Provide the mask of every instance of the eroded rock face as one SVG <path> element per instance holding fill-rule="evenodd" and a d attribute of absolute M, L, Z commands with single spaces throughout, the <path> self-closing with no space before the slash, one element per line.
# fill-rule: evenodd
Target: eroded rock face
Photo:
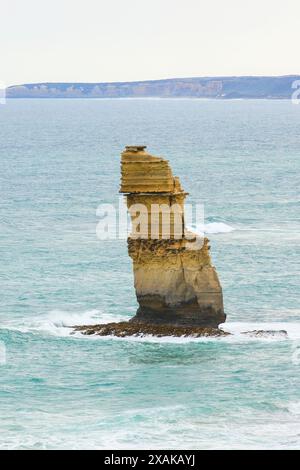
<path fill-rule="evenodd" d="M 217 273 L 211 262 L 208 240 L 186 231 L 184 220 L 184 201 L 187 194 L 182 189 L 178 178 L 173 176 L 169 163 L 161 157 L 155 157 L 147 153 L 144 146 L 127 146 L 121 157 L 121 192 L 126 194 L 128 209 L 135 227 L 138 212 L 131 209 L 135 207 L 146 207 L 146 212 L 140 220 L 139 229 L 134 231 L 128 239 L 128 252 L 133 261 L 134 280 L 139 309 L 131 322 L 184 326 L 189 327 L 194 326 L 215 328 L 226 319 L 224 312 L 222 290 Z"/>

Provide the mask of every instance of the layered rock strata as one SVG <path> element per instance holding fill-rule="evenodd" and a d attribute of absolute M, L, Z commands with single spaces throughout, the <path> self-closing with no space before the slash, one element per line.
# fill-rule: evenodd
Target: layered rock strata
<path fill-rule="evenodd" d="M 121 157 L 121 192 L 126 194 L 128 209 L 132 219 L 133 231 L 128 240 L 128 252 L 133 261 L 134 283 L 139 307 L 135 317 L 130 321 L 154 324 L 165 324 L 181 326 L 216 327 L 225 321 L 222 290 L 217 273 L 211 262 L 208 240 L 186 231 L 184 219 L 184 201 L 187 194 L 182 190 L 179 178 L 173 176 L 168 160 L 150 155 L 144 146 L 127 146 Z"/>
<path fill-rule="evenodd" d="M 128 336 L 138 336 L 148 334 L 158 336 L 225 336 L 229 334 L 219 329 L 218 325 L 227 319 L 224 313 L 222 291 L 216 270 L 211 263 L 209 241 L 187 230 L 185 226 L 184 203 L 187 193 L 182 188 L 178 177 L 174 177 L 168 161 L 160 157 L 153 156 L 148 153 L 145 146 L 127 146 L 121 156 L 121 183 L 120 192 L 125 194 L 128 209 L 132 223 L 132 232 L 128 239 L 128 252 L 133 262 L 134 282 L 139 307 L 134 317 L 127 322 L 80 326 L 74 327 L 76 331 L 89 335 L 93 334 L 103 336 L 112 335 L 121 337 Z"/>

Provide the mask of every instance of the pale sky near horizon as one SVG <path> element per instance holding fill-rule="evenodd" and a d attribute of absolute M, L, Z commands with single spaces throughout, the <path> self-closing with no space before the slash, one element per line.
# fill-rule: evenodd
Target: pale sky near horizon
<path fill-rule="evenodd" d="M 278 0 L 188 0 L 184 1 L 174 0 L 87 0 L 83 2 L 74 0 L 0 0 L 0 82 L 7 85 L 37 82 L 86 82 L 125 81 L 179 77 L 227 75 L 275 75 L 300 74 L 300 0 Z"/>

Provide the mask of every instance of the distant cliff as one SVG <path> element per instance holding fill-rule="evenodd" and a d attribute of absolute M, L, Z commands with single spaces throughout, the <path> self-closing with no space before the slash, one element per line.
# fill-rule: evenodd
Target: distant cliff
<path fill-rule="evenodd" d="M 7 87 L 7 98 L 129 98 L 150 97 L 173 98 L 187 97 L 227 99 L 236 98 L 252 98 L 285 99 L 290 98 L 293 92 L 292 85 L 295 80 L 300 80 L 300 75 L 292 75 L 276 77 L 216 77 L 182 78 L 129 82 L 95 83 L 45 83 L 27 84 Z"/>

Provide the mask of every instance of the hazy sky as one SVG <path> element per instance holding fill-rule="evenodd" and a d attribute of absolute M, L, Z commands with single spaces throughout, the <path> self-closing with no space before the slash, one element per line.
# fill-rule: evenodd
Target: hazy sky
<path fill-rule="evenodd" d="M 51 81 L 87 81 L 91 82 L 136 80 L 176 77 L 219 75 L 275 75 L 300 73 L 300 0 L 150 0 L 84 0 L 0 0 L 0 81 L 8 85 L 32 82 Z"/>

